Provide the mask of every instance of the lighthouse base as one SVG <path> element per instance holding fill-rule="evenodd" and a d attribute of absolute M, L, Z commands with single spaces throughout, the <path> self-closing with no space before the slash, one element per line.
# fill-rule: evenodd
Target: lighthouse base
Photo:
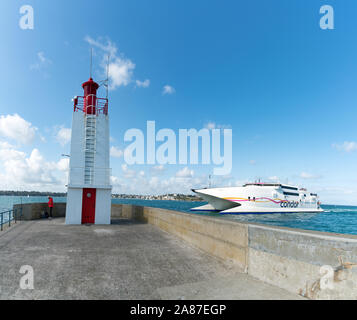
<path fill-rule="evenodd" d="M 83 187 L 72 187 L 68 186 L 66 210 L 66 218 L 65 220 L 66 224 L 110 224 L 111 210 L 111 188 L 95 188 L 91 185 L 90 188 Z"/>

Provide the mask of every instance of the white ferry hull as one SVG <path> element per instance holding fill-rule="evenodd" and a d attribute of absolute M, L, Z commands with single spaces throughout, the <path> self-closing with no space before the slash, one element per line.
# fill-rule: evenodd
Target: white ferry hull
<path fill-rule="evenodd" d="M 190 209 L 193 211 L 209 211 L 218 212 L 221 214 L 265 214 L 288 213 L 313 213 L 324 212 L 321 208 L 316 194 L 310 194 L 304 189 L 299 189 L 296 187 L 284 186 L 276 184 L 249 184 L 242 187 L 212 188 L 208 189 L 192 190 L 194 192 L 204 200 L 208 202 L 206 205 Z"/>
<path fill-rule="evenodd" d="M 219 211 L 220 214 L 267 214 L 288 213 L 314 213 L 323 212 L 323 209 L 319 208 L 314 209 L 306 208 L 302 208 L 298 209 L 296 208 L 292 209 L 288 209 L 282 208 L 283 209 L 275 208 L 274 209 L 268 208 L 259 208 L 258 212 L 257 209 L 239 208 L 241 209 L 235 208 L 232 209 L 223 211 Z"/>

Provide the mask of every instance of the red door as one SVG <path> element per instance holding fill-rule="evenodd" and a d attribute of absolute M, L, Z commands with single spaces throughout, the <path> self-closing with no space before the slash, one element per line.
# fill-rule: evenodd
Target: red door
<path fill-rule="evenodd" d="M 93 224 L 95 223 L 95 213 L 96 193 L 96 189 L 90 188 L 85 188 L 84 190 L 83 188 L 82 207 L 82 224 L 90 223 Z"/>

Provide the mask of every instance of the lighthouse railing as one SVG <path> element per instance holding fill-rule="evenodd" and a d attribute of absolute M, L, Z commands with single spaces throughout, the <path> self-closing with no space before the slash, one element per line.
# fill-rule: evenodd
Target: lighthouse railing
<path fill-rule="evenodd" d="M 108 113 L 108 99 L 104 98 L 99 98 L 93 95 L 94 96 L 90 95 L 86 97 L 82 96 L 77 96 L 73 99 L 74 105 L 74 112 L 82 111 L 82 112 L 86 113 L 86 108 L 90 107 L 91 114 L 97 114 L 95 115 L 103 114 L 107 115 Z"/>

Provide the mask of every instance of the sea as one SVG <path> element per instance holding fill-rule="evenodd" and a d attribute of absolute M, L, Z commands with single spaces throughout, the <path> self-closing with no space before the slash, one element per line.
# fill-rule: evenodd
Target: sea
<path fill-rule="evenodd" d="M 112 199 L 112 203 L 119 204 L 129 204 L 153 207 L 179 211 L 202 215 L 218 217 L 221 219 L 230 219 L 238 221 L 259 223 L 263 224 L 303 229 L 337 233 L 352 234 L 357 235 L 357 206 L 329 205 L 321 205 L 325 212 L 317 213 L 296 213 L 274 214 L 262 214 L 256 215 L 252 214 L 238 215 L 222 215 L 218 213 L 196 212 L 191 212 L 190 209 L 204 204 L 206 202 L 159 200 L 124 199 Z M 46 202 L 49 200 L 44 196 L 32 196 L 28 197 L 14 196 L 0 196 L 0 213 L 11 209 L 14 204 L 42 202 Z M 66 197 L 54 197 L 54 202 L 66 202 Z M 4 214 L 4 223 L 8 218 L 8 214 Z"/>

